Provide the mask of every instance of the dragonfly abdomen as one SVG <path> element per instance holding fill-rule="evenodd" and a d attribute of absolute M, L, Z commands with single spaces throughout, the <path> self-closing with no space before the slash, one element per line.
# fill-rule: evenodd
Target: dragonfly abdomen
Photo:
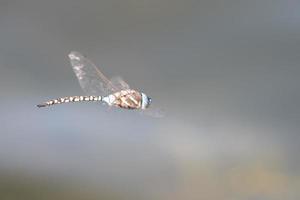
<path fill-rule="evenodd" d="M 48 101 L 41 104 L 37 105 L 37 107 L 44 107 L 58 104 L 65 103 L 74 102 L 91 101 L 102 101 L 102 96 L 71 96 L 67 97 L 64 97 L 51 100 Z"/>

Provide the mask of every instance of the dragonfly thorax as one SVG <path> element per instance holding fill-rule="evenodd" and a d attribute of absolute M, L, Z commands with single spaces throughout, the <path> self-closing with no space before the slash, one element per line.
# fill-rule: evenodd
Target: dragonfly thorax
<path fill-rule="evenodd" d="M 121 108 L 130 109 L 137 109 L 142 108 L 142 109 L 146 108 L 144 104 L 143 105 L 144 94 L 137 91 L 135 90 L 130 89 L 126 90 L 122 90 L 109 95 L 103 98 L 103 101 L 107 103 L 108 105 L 112 106 L 116 106 Z"/>

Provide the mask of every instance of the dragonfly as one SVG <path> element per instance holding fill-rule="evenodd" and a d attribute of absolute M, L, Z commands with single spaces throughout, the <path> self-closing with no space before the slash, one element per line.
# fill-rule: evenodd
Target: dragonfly
<path fill-rule="evenodd" d="M 50 100 L 37 105 L 38 108 L 51 106 L 65 103 L 74 102 L 101 102 L 107 105 L 124 109 L 135 110 L 144 110 L 148 109 L 151 104 L 152 99 L 144 93 L 131 88 L 120 76 L 109 79 L 98 69 L 94 63 L 80 53 L 73 50 L 68 56 L 72 67 L 78 80 L 81 87 L 86 94 L 85 96 L 69 96 Z M 152 112 L 151 116 L 158 117 L 163 116 L 158 112 Z"/>

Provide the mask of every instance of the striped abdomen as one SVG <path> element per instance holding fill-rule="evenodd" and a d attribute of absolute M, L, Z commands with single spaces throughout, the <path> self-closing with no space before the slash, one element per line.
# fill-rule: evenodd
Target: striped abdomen
<path fill-rule="evenodd" d="M 100 96 L 71 96 L 69 97 L 64 97 L 56 99 L 51 100 L 38 105 L 36 106 L 40 107 L 44 107 L 58 104 L 65 103 L 73 102 L 90 101 L 102 101 L 102 97 Z"/>

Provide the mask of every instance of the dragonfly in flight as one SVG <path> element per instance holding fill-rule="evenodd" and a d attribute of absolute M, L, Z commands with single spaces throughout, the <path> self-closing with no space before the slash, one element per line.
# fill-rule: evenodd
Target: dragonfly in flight
<path fill-rule="evenodd" d="M 45 107 L 64 103 L 73 102 L 81 102 L 86 101 L 101 102 L 109 106 L 113 106 L 125 109 L 138 109 L 145 110 L 150 106 L 151 102 L 151 98 L 145 94 L 139 91 L 130 88 L 129 86 L 122 78 L 118 77 L 113 78 L 110 80 L 88 59 L 84 56 L 78 52 L 73 51 L 69 55 L 70 62 L 73 69 L 79 82 L 81 87 L 88 96 L 71 96 L 59 98 L 47 101 L 36 106 L 41 107 Z"/>

